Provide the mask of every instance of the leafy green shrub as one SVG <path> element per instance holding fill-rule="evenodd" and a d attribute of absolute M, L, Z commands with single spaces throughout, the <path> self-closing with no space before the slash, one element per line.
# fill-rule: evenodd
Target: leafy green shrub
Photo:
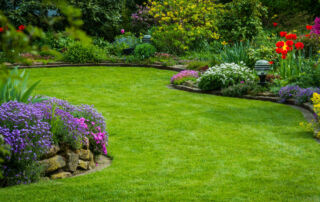
<path fill-rule="evenodd" d="M 253 72 L 242 63 L 240 65 L 233 63 L 222 63 L 224 64 L 214 66 L 214 67 L 209 68 L 204 74 L 203 73 L 199 79 L 199 83 L 198 85 L 200 89 L 205 90 L 219 90 L 241 82 L 242 81 L 250 81 L 254 80 L 254 77 Z"/>
<path fill-rule="evenodd" d="M 156 48 L 152 45 L 148 43 L 142 43 L 144 44 L 140 44 L 135 47 L 134 51 L 134 55 L 139 58 L 142 59 L 146 59 L 151 57 L 155 55 L 156 51 Z"/>
<path fill-rule="evenodd" d="M 316 34 L 312 34 L 309 36 L 302 36 L 300 40 L 304 45 L 305 56 L 309 57 L 313 57 L 313 56 L 318 54 L 318 52 L 320 49 L 320 35 Z"/>
<path fill-rule="evenodd" d="M 230 86 L 227 88 L 222 89 L 221 92 L 223 96 L 236 97 L 241 97 L 249 93 L 249 91 L 253 90 L 255 87 L 256 86 L 254 82 L 247 82 L 245 83 L 244 81 L 237 84 Z"/>
<path fill-rule="evenodd" d="M 88 44 L 84 44 L 80 42 L 76 42 L 71 45 L 68 48 L 64 53 L 63 60 L 67 62 L 76 63 L 81 63 L 96 62 L 100 62 L 107 58 L 106 57 L 104 50 L 103 50 L 96 46 Z"/>
<path fill-rule="evenodd" d="M 42 98 L 36 97 L 32 97 L 31 95 L 33 91 L 39 83 L 40 81 L 36 82 L 29 87 L 27 87 L 28 81 L 28 75 L 25 74 L 25 70 L 23 70 L 19 75 L 19 72 L 17 68 L 16 68 L 10 72 L 8 77 L 0 83 L 0 104 L 10 101 L 15 101 L 27 103 L 28 102 L 38 102 L 43 100 Z"/>
<path fill-rule="evenodd" d="M 234 0 L 231 2 L 226 4 L 224 9 L 220 15 L 219 23 L 217 24 L 220 36 L 225 40 L 234 42 L 242 40 L 250 40 L 259 33 L 262 29 L 262 17 L 267 13 L 267 9 L 263 6 L 259 0 Z"/>
<path fill-rule="evenodd" d="M 110 53 L 113 47 L 111 43 L 105 40 L 101 37 L 94 37 L 93 40 L 93 44 L 98 47 L 102 49 L 107 53 Z"/>

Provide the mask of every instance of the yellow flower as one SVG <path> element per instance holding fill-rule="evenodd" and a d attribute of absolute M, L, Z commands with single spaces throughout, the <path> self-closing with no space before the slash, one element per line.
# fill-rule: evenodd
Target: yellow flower
<path fill-rule="evenodd" d="M 229 44 L 225 41 L 221 42 L 221 44 L 225 46 L 225 45 Z"/>

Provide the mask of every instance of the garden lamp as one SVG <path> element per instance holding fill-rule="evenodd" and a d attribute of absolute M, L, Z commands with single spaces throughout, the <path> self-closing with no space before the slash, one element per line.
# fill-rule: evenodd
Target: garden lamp
<path fill-rule="evenodd" d="M 265 60 L 258 60 L 255 64 L 255 70 L 260 79 L 260 83 L 258 84 L 263 85 L 267 84 L 266 83 L 266 80 L 267 72 L 271 70 L 271 68 L 269 62 Z"/>
<path fill-rule="evenodd" d="M 144 35 L 142 39 L 142 42 L 145 43 L 151 43 L 151 35 Z"/>

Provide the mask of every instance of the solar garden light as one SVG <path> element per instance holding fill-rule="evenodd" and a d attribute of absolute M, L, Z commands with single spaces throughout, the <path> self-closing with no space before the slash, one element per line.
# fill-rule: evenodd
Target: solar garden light
<path fill-rule="evenodd" d="M 151 43 L 151 35 L 144 35 L 142 39 L 142 42 L 145 43 Z"/>
<path fill-rule="evenodd" d="M 255 72 L 256 70 L 258 77 L 259 75 L 260 80 L 259 84 L 263 86 L 266 84 L 266 80 L 267 72 L 271 70 L 271 68 L 269 62 L 265 60 L 258 60 L 255 64 Z"/>

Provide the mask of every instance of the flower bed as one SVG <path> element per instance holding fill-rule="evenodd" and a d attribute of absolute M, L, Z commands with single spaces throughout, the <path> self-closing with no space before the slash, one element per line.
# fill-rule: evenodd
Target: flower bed
<path fill-rule="evenodd" d="M 107 154 L 106 146 L 108 134 L 105 131 L 105 122 L 103 116 L 96 111 L 93 107 L 86 105 L 74 106 L 65 101 L 53 98 L 48 98 L 40 103 L 21 103 L 14 101 L 3 103 L 0 107 L 0 134 L 3 135 L 5 144 L 10 146 L 10 155 L 6 155 L 4 163 L 0 166 L 3 171 L 4 177 L 0 182 L 2 186 L 33 182 L 38 180 L 40 176 L 44 174 L 51 176 L 62 169 L 69 171 L 68 175 L 76 171 L 77 167 L 89 169 L 89 163 L 83 163 L 79 158 L 86 152 L 89 156 L 81 159 L 90 161 L 90 168 L 94 167 L 94 160 L 93 155 L 102 154 Z M 57 161 L 51 160 L 44 166 L 40 166 L 39 160 L 45 157 L 54 157 Z M 72 150 L 75 155 L 73 155 L 73 168 L 66 164 L 70 162 Z M 55 156 L 59 151 L 61 155 L 58 157 Z M 48 166 L 55 167 L 48 170 Z M 80 163 L 87 165 L 81 167 Z"/>

